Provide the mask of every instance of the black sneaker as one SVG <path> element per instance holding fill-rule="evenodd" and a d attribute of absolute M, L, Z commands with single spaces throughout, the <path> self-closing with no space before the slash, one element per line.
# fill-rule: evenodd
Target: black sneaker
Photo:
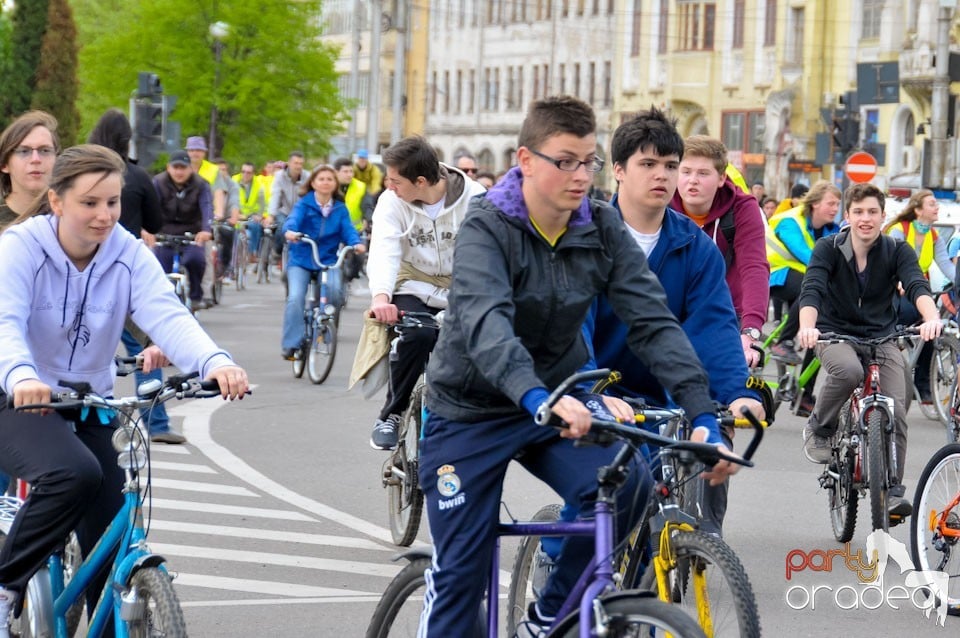
<path fill-rule="evenodd" d="M 776 343 L 770 346 L 769 351 L 772 358 L 787 365 L 799 365 L 803 362 L 801 358 L 794 348 L 792 342 L 786 341 L 781 343 Z"/>
<path fill-rule="evenodd" d="M 292 348 L 283 348 L 281 353 L 282 359 L 291 361 L 295 359 L 296 349 Z"/>
<path fill-rule="evenodd" d="M 903 495 L 888 494 L 887 503 L 890 525 L 894 526 L 902 523 L 905 519 L 911 515 L 913 511 L 911 504 Z"/>
<path fill-rule="evenodd" d="M 382 420 L 378 419 L 375 424 L 370 439 L 370 446 L 375 449 L 386 450 L 395 450 L 398 444 L 398 432 L 401 419 L 400 415 L 389 415 L 386 419 Z"/>

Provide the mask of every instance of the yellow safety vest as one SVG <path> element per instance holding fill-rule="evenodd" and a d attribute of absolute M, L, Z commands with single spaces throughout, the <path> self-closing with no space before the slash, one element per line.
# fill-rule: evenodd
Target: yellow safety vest
<path fill-rule="evenodd" d="M 361 203 L 366 191 L 367 186 L 364 182 L 357 179 L 353 179 L 348 187 L 344 197 L 346 206 L 349 212 L 351 221 L 358 231 L 362 229 L 363 225 L 363 212 L 361 207 Z"/>
<path fill-rule="evenodd" d="M 216 179 L 219 169 L 217 165 L 204 159 L 198 171 L 199 176 L 204 179 L 212 186 Z"/>
<path fill-rule="evenodd" d="M 925 276 L 928 276 L 930 266 L 934 260 L 935 252 L 935 244 L 938 237 L 937 231 L 931 228 L 924 238 L 923 243 L 918 252 L 918 258 L 920 269 Z M 911 221 L 903 221 L 900 226 L 906 242 L 917 252 L 916 240 L 917 234 Z M 897 226 L 892 226 L 887 232 L 889 232 Z"/>
<path fill-rule="evenodd" d="M 265 206 L 265 216 L 269 210 L 269 206 L 271 195 L 272 186 L 274 179 L 274 175 L 260 175 L 255 178 L 259 179 L 264 194 Z"/>
<path fill-rule="evenodd" d="M 739 170 L 733 165 L 728 163 L 725 172 L 732 182 L 747 194 L 750 194 L 750 190 L 746 183 L 746 182 Z"/>
<path fill-rule="evenodd" d="M 242 174 L 236 174 L 232 178 L 239 186 L 240 211 L 243 218 L 247 218 L 252 215 L 261 214 L 263 209 L 260 204 L 261 183 L 258 176 L 254 176 L 251 185 L 248 197 L 242 182 Z"/>
<path fill-rule="evenodd" d="M 771 272 L 784 268 L 790 268 L 802 274 L 806 272 L 807 266 L 798 260 L 782 241 L 775 234 L 776 229 L 785 219 L 792 219 L 799 227 L 806 243 L 812 249 L 815 243 L 815 239 L 809 230 L 806 218 L 803 213 L 803 206 L 801 205 L 774 216 L 769 219 L 766 235 L 766 252 Z"/>

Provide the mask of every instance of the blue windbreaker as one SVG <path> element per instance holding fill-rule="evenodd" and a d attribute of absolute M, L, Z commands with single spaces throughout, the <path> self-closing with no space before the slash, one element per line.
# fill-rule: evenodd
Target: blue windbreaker
<path fill-rule="evenodd" d="M 359 235 L 351 222 L 348 209 L 342 201 L 334 199 L 332 211 L 328 217 L 324 218 L 313 191 L 305 195 L 298 201 L 283 227 L 283 232 L 292 231 L 306 234 L 317 243 L 321 262 L 325 265 L 331 265 L 336 262 L 338 250 L 341 244 L 355 246 L 361 242 Z M 291 243 L 289 247 L 289 264 L 314 271 L 319 270 L 313 260 L 311 247 L 304 243 Z"/>

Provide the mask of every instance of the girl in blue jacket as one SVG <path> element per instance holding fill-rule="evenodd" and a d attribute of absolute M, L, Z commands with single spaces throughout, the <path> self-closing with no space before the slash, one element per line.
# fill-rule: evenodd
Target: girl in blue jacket
<path fill-rule="evenodd" d="M 311 279 L 319 274 L 320 268 L 314 261 L 311 246 L 299 242 L 299 235 L 304 234 L 316 242 L 320 259 L 323 266 L 335 264 L 340 244 L 352 245 L 357 254 L 361 254 L 366 250 L 359 235 L 351 222 L 348 209 L 340 197 L 336 171 L 330 165 L 318 165 L 311 173 L 305 185 L 302 196 L 283 225 L 285 239 L 290 243 L 287 268 L 288 296 L 284 314 L 282 338 L 282 358 L 292 359 L 304 336 L 303 316 L 306 292 Z M 328 273 L 329 302 L 339 306 L 343 304 L 342 294 L 341 271 L 332 268 Z"/>

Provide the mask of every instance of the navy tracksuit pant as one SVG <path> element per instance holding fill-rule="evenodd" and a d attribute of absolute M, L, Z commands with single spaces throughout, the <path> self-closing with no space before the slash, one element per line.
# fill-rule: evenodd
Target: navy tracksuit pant
<path fill-rule="evenodd" d="M 420 484 L 425 494 L 434 552 L 433 566 L 426 572 L 427 590 L 419 635 L 440 638 L 471 635 L 485 588 L 495 543 L 503 481 L 509 462 L 516 457 L 526 469 L 552 487 L 565 502 L 579 506 L 581 518 L 591 518 L 597 487 L 597 468 L 611 461 L 619 449 L 619 444 L 608 447 L 591 446 L 575 447 L 573 441 L 561 438 L 554 428 L 537 426 L 529 415 L 523 414 L 487 421 L 471 423 L 454 422 L 430 413 L 421 444 Z M 556 566 L 539 602 L 539 609 L 546 617 L 555 615 L 594 553 L 593 537 L 565 538 Z M 642 513 L 652 479 L 644 461 L 637 455 L 627 483 L 617 494 L 617 541 L 624 536 Z"/>

